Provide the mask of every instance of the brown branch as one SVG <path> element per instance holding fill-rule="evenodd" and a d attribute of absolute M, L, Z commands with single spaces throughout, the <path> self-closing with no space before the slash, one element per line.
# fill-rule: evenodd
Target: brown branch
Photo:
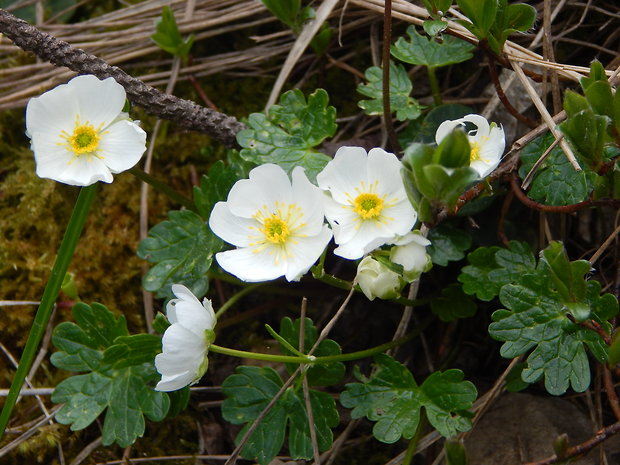
<path fill-rule="evenodd" d="M 582 443 L 568 449 L 566 455 L 561 458 L 559 458 L 555 455 L 540 461 L 526 463 L 525 465 L 551 465 L 559 462 L 560 461 L 564 462 L 566 459 L 584 455 L 589 452 L 595 447 L 607 439 L 616 434 L 620 431 L 620 421 L 611 425 L 601 429 L 596 433 L 594 437 Z"/>
<path fill-rule="evenodd" d="M 101 79 L 112 77 L 125 88 L 128 98 L 133 104 L 141 106 L 149 113 L 163 119 L 171 120 L 188 129 L 206 133 L 227 147 L 237 147 L 235 135 L 246 127 L 237 119 L 201 106 L 194 102 L 182 99 L 162 92 L 129 75 L 118 67 L 110 65 L 103 60 L 39 30 L 35 27 L 17 18 L 3 9 L 0 9 L 0 32 L 7 36 L 17 46 L 26 51 L 32 52 L 40 58 L 58 66 L 64 66 L 78 73 L 95 75 Z"/>
<path fill-rule="evenodd" d="M 611 372 L 607 366 L 603 365 L 602 367 L 603 371 L 603 378 L 605 390 L 607 394 L 608 400 L 612 410 L 617 420 L 620 420 L 620 402 L 616 393 L 613 381 Z"/>
<path fill-rule="evenodd" d="M 387 133 L 391 148 L 394 152 L 399 153 L 403 151 L 399 143 L 395 132 L 391 114 L 390 95 L 390 50 L 392 22 L 392 0 L 385 0 L 384 13 L 383 36 L 382 67 L 383 65 L 383 111 L 385 124 Z"/>

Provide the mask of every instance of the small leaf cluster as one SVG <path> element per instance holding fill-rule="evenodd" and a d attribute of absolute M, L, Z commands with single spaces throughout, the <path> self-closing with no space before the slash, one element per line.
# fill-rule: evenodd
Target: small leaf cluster
<path fill-rule="evenodd" d="M 195 39 L 193 33 L 184 40 L 179 31 L 174 14 L 170 6 L 165 6 L 162 11 L 162 16 L 155 22 L 156 32 L 151 35 L 151 39 L 163 50 L 185 61 L 188 59 L 189 53 Z"/>
<path fill-rule="evenodd" d="M 471 414 L 469 410 L 477 396 L 477 390 L 471 382 L 465 380 L 461 370 L 451 369 L 443 372 L 437 371 L 430 375 L 422 384 L 418 385 L 410 371 L 404 366 L 386 354 L 375 355 L 375 369 L 368 379 L 358 373 L 357 377 L 362 382 L 348 384 L 340 399 L 343 406 L 353 409 L 351 413 L 352 418 L 365 417 L 374 422 L 373 431 L 374 437 L 383 443 L 394 443 L 401 438 L 412 439 L 419 426 L 423 408 L 428 421 L 443 437 L 451 437 L 460 432 L 468 431 L 471 427 Z"/>
<path fill-rule="evenodd" d="M 476 171 L 469 166 L 471 149 L 469 141 L 464 131 L 456 130 L 443 139 L 437 148 L 416 142 L 407 147 L 402 161 L 404 166 L 403 179 L 410 200 L 419 213 L 421 220 L 425 221 L 432 220 L 434 210 L 453 207 L 464 190 L 479 178 Z"/>
<path fill-rule="evenodd" d="M 569 89 L 565 94 L 563 105 L 568 118 L 559 127 L 581 156 L 582 160 L 593 170 L 598 172 L 611 156 L 616 157 L 620 154 L 620 96 L 617 92 L 613 92 L 601 62 L 595 61 L 591 65 L 589 77 L 582 78 L 580 82 L 584 95 L 582 95 Z"/>
<path fill-rule="evenodd" d="M 509 35 L 515 32 L 525 32 L 533 26 L 536 18 L 536 9 L 530 5 L 522 3 L 507 4 L 507 0 L 455 0 L 462 12 L 466 15 L 469 21 L 458 21 L 469 30 L 481 41 L 487 42 L 491 50 L 497 54 L 501 54 L 505 42 Z"/>
<path fill-rule="evenodd" d="M 154 421 L 161 421 L 166 417 L 172 403 L 166 393 L 154 391 L 152 387 L 159 378 L 153 362 L 155 355 L 161 351 L 161 340 L 159 336 L 147 334 L 129 335 L 124 316 L 116 318 L 105 306 L 95 303 L 90 306 L 79 302 L 72 310 L 76 323 L 64 322 L 58 325 L 53 332 L 52 342 L 59 351 L 51 355 L 51 362 L 55 367 L 71 371 L 85 373 L 69 377 L 57 385 L 52 395 L 52 402 L 64 404 L 56 414 L 56 420 L 63 424 L 70 424 L 73 431 L 80 430 L 91 424 L 105 410 L 105 418 L 103 422 L 102 443 L 107 446 L 115 442 L 122 447 L 130 446 L 144 433 L 145 425 L 144 415 Z M 174 407 L 177 412 L 188 399 L 176 395 L 181 404 Z"/>
<path fill-rule="evenodd" d="M 493 323 L 489 327 L 490 336 L 504 343 L 499 351 L 503 357 L 513 358 L 531 351 L 521 375 L 523 382 L 532 383 L 544 378 L 546 390 L 553 395 L 563 394 L 571 386 L 575 391 L 582 392 L 589 387 L 590 371 L 585 347 L 601 362 L 607 361 L 607 348 L 601 335 L 583 323 L 590 323 L 607 332 L 612 328 L 607 321 L 618 313 L 618 302 L 612 294 L 601 295 L 601 286 L 599 282 L 585 279 L 590 269 L 589 262 L 582 260 L 570 262 L 562 244 L 554 241 L 541 253 L 537 264 L 527 244 L 512 241 L 508 250 L 497 247 L 480 248 L 468 255 L 470 265 L 464 267 L 458 279 L 462 282 L 464 291 L 483 300 L 491 300 L 497 296 L 506 308 L 498 310 L 492 314 Z"/>
<path fill-rule="evenodd" d="M 271 107 L 266 114 L 260 113 L 252 113 L 248 119 L 249 129 L 241 130 L 237 135 L 237 141 L 243 148 L 239 154 L 244 160 L 257 164 L 274 163 L 282 167 L 285 171 L 290 172 L 297 166 L 303 167 L 309 179 L 313 181 L 318 173 L 322 170 L 331 158 L 314 149 L 325 139 L 334 135 L 336 130 L 336 109 L 328 104 L 328 93 L 322 89 L 317 90 L 306 98 L 300 90 L 296 89 L 287 92 L 282 95 L 278 104 Z"/>
<path fill-rule="evenodd" d="M 269 464 L 282 448 L 288 431 L 288 449 L 291 456 L 296 459 L 312 459 L 312 446 L 308 416 L 301 381 L 299 377 L 297 381 L 287 389 L 258 425 L 241 452 L 244 458 L 255 459 L 262 465 Z M 222 415 L 228 421 L 234 424 L 246 424 L 237 437 L 237 443 L 284 384 L 279 374 L 270 367 L 241 366 L 236 368 L 236 373 L 228 377 L 221 386 L 227 398 L 222 405 Z M 327 393 L 313 389 L 308 389 L 319 450 L 324 451 L 331 447 L 333 440 L 332 428 L 338 425 L 339 417 L 333 397 Z M 310 386 L 328 386 L 338 383 L 344 375 L 344 365 L 339 362 L 310 366 L 303 372 Z M 279 338 L 284 353 L 290 354 L 288 347 L 298 347 L 300 335 L 300 320 L 293 321 L 285 317 L 281 323 Z M 334 340 L 326 339 L 320 343 L 314 353 L 317 357 L 341 354 L 340 346 Z M 308 350 L 317 341 L 317 330 L 308 318 L 304 322 L 304 347 Z M 298 366 L 286 364 L 290 375 Z"/>
<path fill-rule="evenodd" d="M 316 16 L 316 12 L 314 8 L 307 6 L 302 8 L 301 0 L 261 0 L 264 6 L 275 16 L 292 30 L 296 36 L 300 34 L 306 22 L 313 20 Z M 332 36 L 332 30 L 328 24 L 324 23 L 314 37 L 310 43 L 316 54 L 321 55 L 326 51 Z"/>

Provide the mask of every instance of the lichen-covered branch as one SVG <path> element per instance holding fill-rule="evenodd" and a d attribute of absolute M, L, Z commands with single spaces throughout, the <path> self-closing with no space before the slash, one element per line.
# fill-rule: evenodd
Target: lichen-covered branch
<path fill-rule="evenodd" d="M 194 102 L 182 99 L 162 92 L 129 75 L 120 68 L 110 65 L 103 60 L 39 30 L 26 22 L 17 18 L 3 9 L 0 9 L 0 31 L 21 49 L 32 52 L 40 58 L 48 61 L 57 66 L 64 66 L 78 73 L 95 75 L 101 79 L 112 77 L 125 88 L 128 97 L 131 102 L 144 108 L 147 112 L 160 118 L 170 120 L 188 129 L 206 133 L 227 147 L 237 147 L 235 135 L 246 127 L 235 118 L 201 106 Z"/>

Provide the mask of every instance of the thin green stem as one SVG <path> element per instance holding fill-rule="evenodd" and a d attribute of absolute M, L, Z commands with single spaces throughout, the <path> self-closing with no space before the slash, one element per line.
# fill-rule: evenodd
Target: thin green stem
<path fill-rule="evenodd" d="M 271 336 L 279 342 L 288 350 L 292 353 L 296 355 L 296 356 L 305 357 L 305 354 L 304 354 L 294 347 L 274 330 L 269 324 L 265 324 L 265 328 Z"/>
<path fill-rule="evenodd" d="M 199 213 L 193 201 L 171 188 L 166 184 L 156 179 L 142 170 L 134 167 L 129 170 L 129 172 L 142 181 L 150 185 L 158 191 L 166 195 L 174 201 L 197 213 Z"/>
<path fill-rule="evenodd" d="M 418 336 L 432 321 L 432 317 L 429 317 L 417 328 L 401 338 L 375 347 L 360 351 L 344 354 L 318 357 L 302 355 L 303 356 L 289 356 L 270 354 L 258 353 L 232 349 L 213 344 L 209 347 L 211 352 L 242 358 L 286 363 L 315 364 L 351 361 L 369 357 L 405 343 Z"/>
<path fill-rule="evenodd" d="M 81 189 L 62 241 L 49 279 L 47 283 L 21 358 L 2 411 L 0 415 L 0 439 L 4 434 L 5 430 L 25 379 L 29 371 L 36 354 L 38 347 L 47 327 L 57 297 L 71 261 L 86 220 L 96 192 L 97 183 Z"/>
<path fill-rule="evenodd" d="M 238 301 L 243 297 L 254 290 L 265 283 L 258 283 L 246 287 L 240 291 L 235 294 L 226 301 L 215 314 L 216 318 L 219 318 L 228 310 Z"/>
<path fill-rule="evenodd" d="M 442 105 L 442 99 L 441 92 L 438 80 L 436 75 L 435 68 L 427 65 L 427 72 L 432 95 L 433 97 L 433 101 L 435 105 Z"/>
<path fill-rule="evenodd" d="M 414 435 L 410 441 L 404 458 L 403 457 L 402 465 L 411 465 L 414 456 L 417 448 L 422 431 L 426 422 L 426 417 L 425 413 L 422 409 L 420 412 L 420 418 Z"/>

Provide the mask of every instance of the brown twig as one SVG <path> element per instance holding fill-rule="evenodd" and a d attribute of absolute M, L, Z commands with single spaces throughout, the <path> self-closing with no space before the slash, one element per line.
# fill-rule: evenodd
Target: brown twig
<path fill-rule="evenodd" d="M 620 421 L 619 421 L 596 432 L 595 436 L 584 442 L 575 446 L 568 448 L 566 455 L 560 459 L 555 455 L 539 461 L 526 463 L 525 465 L 551 465 L 557 463 L 561 460 L 564 461 L 569 458 L 572 458 L 586 454 L 599 444 L 608 439 L 619 432 L 620 432 Z"/>
<path fill-rule="evenodd" d="M 160 118 L 171 120 L 188 129 L 206 133 L 227 147 L 237 147 L 235 135 L 246 127 L 237 119 L 201 106 L 193 102 L 163 93 L 139 80 L 132 77 L 118 67 L 110 65 L 103 60 L 39 30 L 35 27 L 17 18 L 3 9 L 0 9 L 0 31 L 10 39 L 21 49 L 32 52 L 40 58 L 59 66 L 64 66 L 76 72 L 92 74 L 102 79 L 112 77 L 124 87 L 131 102 L 142 107 L 148 112 Z"/>
<path fill-rule="evenodd" d="M 609 403 L 613 412 L 616 417 L 616 419 L 620 421 L 620 402 L 616 393 L 613 381 L 611 372 L 607 366 L 603 365 L 602 367 L 603 371 L 603 380 Z"/>
<path fill-rule="evenodd" d="M 383 31 L 382 65 L 383 77 L 383 112 L 386 129 L 391 148 L 394 152 L 401 153 L 402 149 L 399 143 L 395 132 L 391 114 L 390 95 L 390 52 L 392 21 L 392 0 L 385 0 Z"/>

